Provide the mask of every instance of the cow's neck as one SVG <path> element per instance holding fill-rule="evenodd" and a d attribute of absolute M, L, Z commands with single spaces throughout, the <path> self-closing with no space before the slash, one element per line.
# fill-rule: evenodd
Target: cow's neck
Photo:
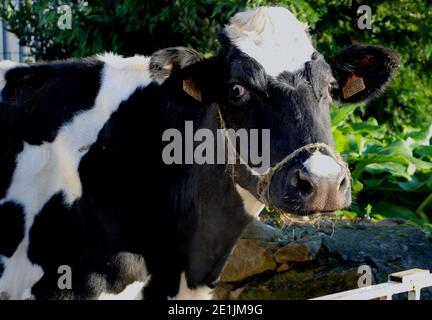
<path fill-rule="evenodd" d="M 236 153 L 236 164 L 227 164 L 223 166 L 223 175 L 232 182 L 233 186 L 239 185 L 243 188 L 248 189 L 253 196 L 258 199 L 257 186 L 259 180 L 257 175 L 253 173 L 251 167 L 242 163 L 238 156 L 240 156 L 237 150 L 231 150 L 231 152 Z M 226 130 L 225 122 L 221 113 L 220 112 L 220 106 L 214 103 L 208 110 L 202 122 L 202 127 L 210 128 L 215 135 L 217 130 Z M 224 135 L 225 143 L 225 151 L 218 151 L 221 152 L 225 152 L 225 159 L 227 162 L 228 156 L 228 149 L 234 146 L 230 145 L 231 141 L 227 141 L 228 137 Z M 215 141 L 215 151 L 217 147 Z M 244 162 L 246 159 L 242 159 Z"/>
<path fill-rule="evenodd" d="M 236 193 L 242 198 L 244 207 L 248 214 L 255 216 L 261 211 L 263 204 L 258 200 L 259 196 L 257 192 L 257 187 L 259 179 L 258 176 L 254 175 L 249 167 L 241 163 L 239 159 L 236 159 L 236 164 L 214 165 L 206 165 L 206 169 L 202 170 L 219 182 L 222 180 L 233 189 L 232 191 Z M 217 130 L 226 129 L 221 120 L 221 116 L 218 104 L 213 104 L 207 108 L 207 111 L 200 124 L 200 128 L 207 128 L 211 130 L 216 138 Z M 218 152 L 225 152 L 225 160 L 228 160 L 228 151 L 229 145 L 227 140 L 225 142 L 225 151 L 221 150 L 217 150 L 217 144 L 215 138 L 214 147 Z M 218 182 L 214 181 L 210 186 L 210 190 L 207 192 L 213 192 L 213 186 Z M 194 169 L 199 171 L 202 166 L 196 165 Z M 225 135 L 224 139 L 228 139 Z"/>

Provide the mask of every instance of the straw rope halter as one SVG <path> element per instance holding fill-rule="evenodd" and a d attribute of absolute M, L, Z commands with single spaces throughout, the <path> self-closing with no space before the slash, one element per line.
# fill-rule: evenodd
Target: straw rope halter
<path fill-rule="evenodd" d="M 327 151 L 340 166 L 346 171 L 348 180 L 352 178 L 351 177 L 348 165 L 342 158 L 339 153 L 335 152 L 330 146 L 324 143 L 314 143 L 308 144 L 296 149 L 268 170 L 265 174 L 257 176 L 256 173 L 241 156 L 236 149 L 227 133 L 228 128 L 222 115 L 219 105 L 216 106 L 219 120 L 220 128 L 224 131 L 224 135 L 229 147 L 234 153 L 239 160 L 240 164 L 244 165 L 248 172 L 258 178 L 257 191 L 259 198 L 258 200 L 268 206 L 272 206 L 272 202 L 270 194 L 270 188 L 273 176 L 287 163 L 303 151 L 311 151 L 323 149 Z M 232 170 L 231 176 L 234 181 L 235 173 L 234 164 L 227 164 L 232 166 L 231 170 Z"/>

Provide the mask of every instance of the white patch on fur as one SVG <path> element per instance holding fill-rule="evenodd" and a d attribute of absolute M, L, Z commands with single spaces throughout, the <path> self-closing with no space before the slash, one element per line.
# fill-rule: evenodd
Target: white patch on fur
<path fill-rule="evenodd" d="M 193 289 L 189 288 L 187 284 L 185 273 L 186 272 L 182 272 L 180 282 L 180 286 L 179 291 L 175 298 L 173 299 L 178 300 L 211 300 L 212 298 L 212 289 L 207 286 L 203 286 Z"/>
<path fill-rule="evenodd" d="M 235 186 L 236 190 L 242 199 L 243 201 L 243 205 L 246 212 L 250 215 L 255 218 L 258 217 L 258 216 L 265 206 L 265 204 L 264 204 L 258 200 L 247 190 L 240 186 L 240 185 L 236 184 Z"/>
<path fill-rule="evenodd" d="M 16 166 L 13 177 L 5 198 L 0 199 L 0 204 L 8 201 L 12 201 L 23 206 L 25 215 L 25 236 L 19 247 L 10 259 L 3 257 L 5 264 L 5 270 L 0 280 L 0 291 L 19 299 L 22 295 L 25 289 L 31 288 L 43 274 L 42 269 L 28 260 L 27 253 L 29 233 L 35 217 L 54 194 L 62 192 L 67 206 L 71 204 L 82 196 L 82 188 L 78 170 L 79 164 L 82 158 L 96 141 L 99 133 L 103 126 L 117 109 L 121 102 L 125 100 L 139 87 L 145 87 L 152 81 L 148 70 L 149 58 L 141 57 L 124 58 L 110 54 L 98 56 L 105 64 L 103 71 L 100 88 L 93 108 L 81 112 L 60 128 L 55 139 L 52 143 L 45 142 L 41 145 L 31 145 L 25 142 L 23 151 L 17 155 Z"/>
<path fill-rule="evenodd" d="M 318 151 L 315 151 L 312 156 L 307 159 L 303 164 L 306 169 L 312 174 L 319 177 L 323 177 L 336 176 L 341 172 L 342 168 L 332 157 L 325 155 Z"/>
<path fill-rule="evenodd" d="M 28 238 L 21 242 L 15 252 L 10 258 L 2 257 L 3 265 L 4 263 L 4 272 L 0 280 L 0 293 L 5 295 L 12 300 L 18 300 L 31 299 L 31 287 L 44 275 L 42 268 L 39 266 L 32 264 L 27 257 Z"/>
<path fill-rule="evenodd" d="M 129 84 L 132 82 L 138 86 L 147 86 L 151 80 L 149 72 L 150 57 L 141 56 L 137 55 L 132 57 L 124 58 L 121 56 L 111 53 L 107 53 L 105 54 L 97 56 L 99 60 L 103 61 L 113 72 L 121 72 L 125 76 L 127 73 L 131 78 L 126 81 L 125 85 Z"/>
<path fill-rule="evenodd" d="M 236 46 L 243 52 L 257 60 L 264 68 L 269 75 L 276 76 L 285 71 L 293 72 L 303 68 L 305 63 L 310 60 L 312 55 L 315 50 L 312 44 L 310 37 L 307 32 L 307 26 L 299 21 L 289 10 L 281 7 L 260 7 L 246 11 L 238 13 L 231 18 L 229 24 L 225 28 L 225 33 Z"/>
<path fill-rule="evenodd" d="M 136 281 L 126 286 L 126 287 L 123 291 L 117 294 L 106 293 L 102 293 L 98 298 L 98 300 L 143 300 L 142 289 L 147 285 L 148 281 L 142 282 L 144 281 Z"/>

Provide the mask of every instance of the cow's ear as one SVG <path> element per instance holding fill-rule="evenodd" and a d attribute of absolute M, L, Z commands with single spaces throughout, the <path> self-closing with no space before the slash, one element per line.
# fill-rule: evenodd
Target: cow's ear
<path fill-rule="evenodd" d="M 204 59 L 203 55 L 191 48 L 181 47 L 172 47 L 159 50 L 152 54 L 150 61 L 150 73 L 153 81 L 161 84 L 174 72 L 196 63 Z"/>
<path fill-rule="evenodd" d="M 338 53 L 329 61 L 334 75 L 338 83 L 338 88 L 332 92 L 334 98 L 342 102 L 356 102 L 366 100 L 371 98 L 383 91 L 386 85 L 391 79 L 393 74 L 400 64 L 397 55 L 389 49 L 378 46 L 353 45 L 342 50 Z"/>
<path fill-rule="evenodd" d="M 189 67 L 182 70 L 179 74 L 182 80 L 181 88 L 183 92 L 196 101 L 206 103 L 211 102 L 220 101 L 221 97 L 222 88 L 225 84 L 225 78 L 226 66 L 221 57 L 217 55 L 201 61 Z"/>

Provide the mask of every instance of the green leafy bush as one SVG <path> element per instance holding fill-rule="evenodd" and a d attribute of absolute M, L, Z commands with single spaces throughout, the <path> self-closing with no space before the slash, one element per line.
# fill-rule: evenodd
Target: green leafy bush
<path fill-rule="evenodd" d="M 375 118 L 369 118 L 365 122 L 353 113 L 359 106 L 351 105 L 332 110 L 333 131 L 337 151 L 341 153 L 349 164 L 352 173 L 354 202 L 351 213 L 345 212 L 341 213 L 350 216 L 368 216 L 375 219 L 392 218 L 402 218 L 427 227 L 432 227 L 429 219 L 432 215 L 432 147 L 430 143 L 432 135 L 432 125 L 420 129 L 406 126 L 401 134 L 390 133 L 386 125 L 380 125 Z"/>

